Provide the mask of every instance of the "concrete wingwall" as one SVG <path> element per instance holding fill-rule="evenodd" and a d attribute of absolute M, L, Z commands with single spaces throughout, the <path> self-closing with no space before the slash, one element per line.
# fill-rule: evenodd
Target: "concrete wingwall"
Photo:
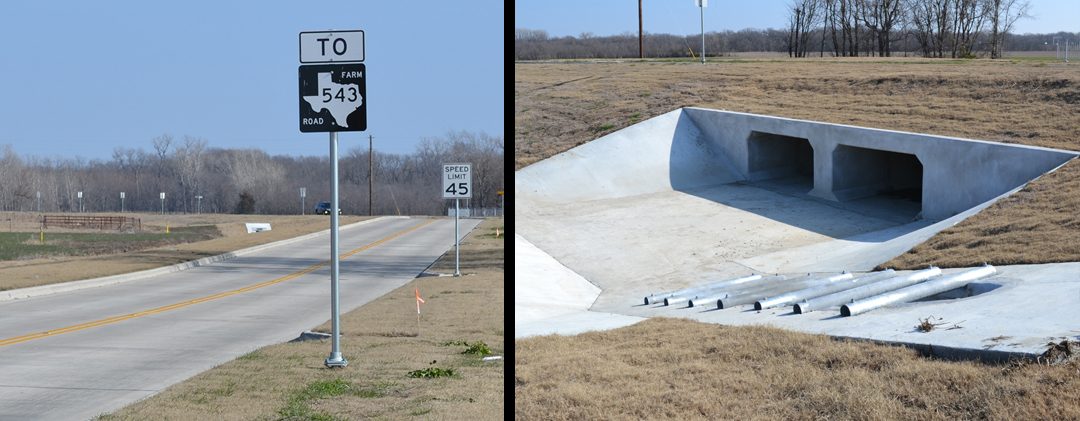
<path fill-rule="evenodd" d="M 872 195 L 886 187 L 921 189 L 922 217 L 928 219 L 945 219 L 997 196 L 1027 182 L 1075 157 L 1079 153 L 1052 149 L 857 127 L 697 108 L 683 108 L 684 112 L 736 169 L 742 179 L 756 180 L 812 171 L 814 187 L 810 195 L 839 202 Z M 812 163 L 804 157 L 812 147 Z M 917 174 L 921 170 L 921 182 Z"/>
<path fill-rule="evenodd" d="M 515 173 L 515 193 L 518 206 L 529 206 L 533 203 L 554 204 L 623 197 L 670 190 L 731 183 L 741 179 L 737 171 L 681 109 L 647 120 L 531 165 Z"/>

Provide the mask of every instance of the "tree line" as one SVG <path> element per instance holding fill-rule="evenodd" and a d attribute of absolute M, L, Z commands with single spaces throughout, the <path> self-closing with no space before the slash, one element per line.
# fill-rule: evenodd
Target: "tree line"
<path fill-rule="evenodd" d="M 115 148 L 109 160 L 55 157 L 19 156 L 10 145 L 0 145 L 0 210 L 56 212 L 77 212 L 81 203 L 77 193 L 82 192 L 81 205 L 86 212 L 115 212 L 119 211 L 150 212 L 191 213 L 233 213 L 239 210 L 262 214 L 292 214 L 310 213 L 318 202 L 330 200 L 330 161 L 328 156 L 272 156 L 257 148 L 235 149 L 213 148 L 205 138 L 186 135 L 179 139 L 164 134 L 151 140 L 152 150 L 137 148 Z M 374 214 L 444 215 L 453 202 L 442 199 L 441 163 L 472 162 L 473 197 L 468 204 L 472 207 L 500 207 L 502 202 L 497 192 L 504 190 L 504 144 L 501 136 L 462 131 L 449 133 L 442 137 L 423 138 L 413 154 L 391 154 L 376 152 L 371 156 L 366 145 L 349 149 L 339 159 L 339 201 L 344 214 L 367 215 L 369 208 L 369 168 L 374 167 Z M 242 194 L 254 201 L 254 206 L 239 206 Z M 306 188 L 306 199 L 300 197 L 301 187 Z"/>
<path fill-rule="evenodd" d="M 731 53 L 764 52 L 785 53 L 792 57 L 824 56 L 841 57 L 871 56 L 890 57 L 899 55 L 929 57 L 971 58 L 980 57 L 1001 58 L 1004 51 L 1055 51 L 1054 37 L 1076 40 L 1080 33 L 1014 34 L 1013 27 L 1019 19 L 1031 18 L 1031 5 L 1025 0 L 790 0 L 785 28 L 751 29 L 705 32 L 705 56 L 720 56 Z M 617 58 L 639 58 L 637 33 L 629 31 L 609 36 L 597 36 L 588 31 L 575 36 L 552 37 L 543 29 L 515 28 L 515 60 Z M 701 34 L 683 36 L 646 33 L 644 37 L 644 56 L 682 58 L 700 54 Z"/>

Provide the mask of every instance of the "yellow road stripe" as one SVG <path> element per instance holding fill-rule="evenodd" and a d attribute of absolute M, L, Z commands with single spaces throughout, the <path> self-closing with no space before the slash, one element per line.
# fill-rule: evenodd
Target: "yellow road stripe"
<path fill-rule="evenodd" d="M 22 336 L 8 339 L 0 340 L 0 347 L 28 341 L 54 335 L 71 332 L 164 312 L 196 304 L 251 291 L 293 279 L 316 270 L 330 263 L 328 260 L 300 271 L 277 279 L 246 287 L 205 297 L 140 312 L 109 318 L 87 323 Z M 339 260 L 381 244 L 431 223 L 435 221 L 434 219 L 414 227 L 341 255 Z"/>

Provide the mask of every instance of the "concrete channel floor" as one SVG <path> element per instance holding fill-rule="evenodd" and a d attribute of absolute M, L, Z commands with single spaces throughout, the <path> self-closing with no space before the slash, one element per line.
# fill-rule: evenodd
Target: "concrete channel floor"
<path fill-rule="evenodd" d="M 903 223 L 887 211 L 884 218 L 872 216 L 874 206 L 836 207 L 767 186 L 738 183 L 624 197 L 519 208 L 516 284 L 516 337 L 555 333 L 566 334 L 624 326 L 649 317 L 684 317 L 716 324 L 766 324 L 807 332 L 919 345 L 930 344 L 937 355 L 960 357 L 1001 358 L 1042 353 L 1050 340 L 1080 339 L 1080 319 L 1075 318 L 1075 307 L 1080 301 L 1080 263 L 998 267 L 998 276 L 978 281 L 991 291 L 965 298 L 898 305 L 847 318 L 841 317 L 837 308 L 795 316 L 790 306 L 758 312 L 750 305 L 725 310 L 644 305 L 643 296 L 755 273 L 781 273 L 789 276 L 866 271 L 992 203 L 994 199 L 945 221 L 918 221 Z M 913 327 L 930 315 L 961 327 L 950 330 L 919 332 Z M 575 311 L 543 312 L 537 296 Z M 562 282 L 550 283 L 543 270 L 559 272 Z M 594 297 L 584 293 L 587 284 L 600 291 Z"/>
<path fill-rule="evenodd" d="M 0 302 L 0 341 L 48 331 L 56 334 L 0 345 L 0 420 L 86 420 L 152 395 L 173 384 L 263 346 L 288 341 L 329 319 L 329 265 L 269 286 L 161 312 L 150 311 L 291 276 L 329 259 L 329 237 L 324 235 L 204 266 L 131 282 Z M 400 233 L 404 234 L 340 260 L 341 310 L 343 314 L 414 279 L 454 244 L 454 220 L 436 220 L 393 218 L 341 231 L 340 246 L 343 254 Z M 153 313 L 110 323 L 66 331 L 62 328 L 129 315 L 138 312 Z M 478 220 L 462 219 L 460 233 L 463 238 L 478 224 Z M 355 357 L 357 350 L 341 349 L 347 360 Z"/>

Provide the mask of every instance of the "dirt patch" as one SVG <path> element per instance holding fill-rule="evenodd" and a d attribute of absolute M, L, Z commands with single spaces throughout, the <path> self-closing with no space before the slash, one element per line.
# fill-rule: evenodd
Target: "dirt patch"
<path fill-rule="evenodd" d="M 685 106 L 693 106 L 875 128 L 933 134 L 1080 151 L 1080 142 L 1075 133 L 1080 124 L 1080 75 L 1069 67 L 1002 60 L 942 60 L 915 58 L 830 58 L 791 60 L 760 60 L 722 59 L 703 64 L 687 61 L 657 60 L 606 62 L 515 63 L 515 168 L 520 168 L 633 124 Z M 1080 162 L 1074 161 L 1053 175 L 1031 185 L 1008 207 L 992 207 L 965 221 L 962 236 L 945 230 L 926 243 L 933 245 L 884 264 L 898 269 L 921 268 L 931 263 L 945 268 L 989 264 L 1047 263 L 1080 260 L 1080 230 L 1076 217 L 1080 212 Z M 1007 222 L 1021 216 L 1027 222 Z"/>
<path fill-rule="evenodd" d="M 465 239 L 461 247 L 461 277 L 422 277 L 341 317 L 342 351 L 349 364 L 345 369 L 326 369 L 323 365 L 331 346 L 329 339 L 273 345 L 255 351 L 175 385 L 150 398 L 97 419 L 104 420 L 185 419 L 415 419 L 504 419 L 503 375 L 505 360 L 483 361 L 484 356 L 501 356 L 504 352 L 504 286 L 503 261 L 493 262 L 492 255 L 502 255 L 504 239 L 483 236 L 503 224 L 501 218 L 487 219 Z M 454 252 L 451 248 L 428 273 L 454 273 Z M 416 304 L 416 290 L 423 300 L 418 331 Z M 329 322 L 314 330 L 330 332 Z M 492 354 L 482 354 L 485 345 Z"/>
<path fill-rule="evenodd" d="M 130 213 L 123 216 L 141 217 L 144 231 L 154 233 L 176 232 L 181 233 L 217 230 L 221 237 L 209 240 L 179 244 L 155 245 L 140 249 L 131 245 L 113 244 L 99 247 L 100 255 L 53 257 L 0 262 L 0 290 L 13 289 L 108 276 L 161 267 L 225 253 L 328 229 L 331 224 L 327 216 L 287 216 L 202 214 L 198 215 L 159 215 Z M 0 212 L 0 225 L 17 232 L 38 232 L 39 214 Z M 248 234 L 244 225 L 248 222 L 271 223 L 272 230 Z M 344 225 L 364 220 L 370 217 L 342 216 L 339 224 Z M 80 232 L 102 232 L 95 230 L 48 229 L 45 234 Z"/>
<path fill-rule="evenodd" d="M 578 419 L 631 420 L 644 419 L 872 419 L 876 420 L 1029 419 L 1076 419 L 1080 404 L 1074 397 L 1080 392 L 1080 365 L 1076 362 L 1049 367 L 1028 363 L 1005 365 L 944 361 L 922 357 L 916 350 L 852 340 L 840 340 L 760 326 L 728 327 L 682 319 L 653 318 L 625 328 L 566 337 L 556 335 L 515 340 L 515 420 Z"/>

